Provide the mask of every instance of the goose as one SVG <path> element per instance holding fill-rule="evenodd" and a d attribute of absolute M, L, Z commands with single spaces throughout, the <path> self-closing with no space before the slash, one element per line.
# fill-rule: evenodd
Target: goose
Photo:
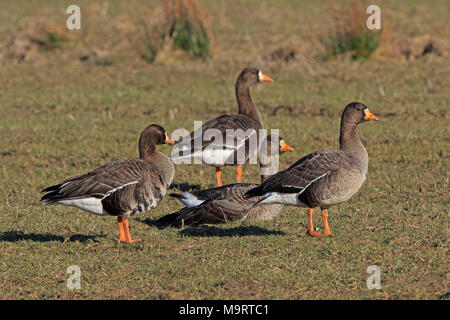
<path fill-rule="evenodd" d="M 353 102 L 346 106 L 342 114 L 340 130 L 340 149 L 316 151 L 301 158 L 287 169 L 271 176 L 258 186 L 247 191 L 245 198 L 262 197 L 255 205 L 272 204 L 281 204 L 308 208 L 308 233 L 315 237 L 323 237 L 331 234 L 328 222 L 328 207 L 345 202 L 358 192 L 366 178 L 368 167 L 368 154 L 359 138 L 357 130 L 358 125 L 369 120 L 378 120 L 363 103 Z M 320 233 L 314 231 L 313 222 L 314 207 L 321 207 L 324 232 Z"/>
<path fill-rule="evenodd" d="M 250 86 L 262 82 L 273 82 L 273 80 L 262 73 L 259 69 L 246 67 L 242 70 L 237 79 L 235 87 L 236 95 L 238 106 L 238 114 L 226 115 L 222 115 L 206 122 L 202 126 L 180 140 L 176 145 L 178 152 L 172 152 L 172 159 L 177 164 L 182 163 L 183 160 L 197 159 L 201 163 L 216 167 L 217 186 L 222 186 L 221 172 L 221 167 L 227 165 L 232 165 L 237 166 L 237 181 L 239 184 L 242 180 L 242 164 L 255 155 L 257 150 L 251 150 L 253 146 L 258 144 L 258 134 L 260 129 L 263 129 L 263 123 L 261 115 L 250 95 Z M 251 143 L 254 138 L 255 143 Z"/>
<path fill-rule="evenodd" d="M 252 205 L 259 199 L 245 199 L 244 196 L 247 191 L 257 186 L 257 184 L 243 183 L 236 183 L 218 187 L 179 194 L 168 194 L 180 201 L 187 207 L 179 211 L 165 216 L 159 219 L 157 223 L 174 225 L 179 224 L 185 225 L 214 224 L 227 223 L 236 220 L 246 221 L 259 220 L 268 220 L 276 217 L 282 212 L 282 205 L 277 204 L 269 205 L 263 205 L 252 209 Z M 273 173 L 276 172 L 275 168 L 278 163 L 278 158 L 279 152 L 291 151 L 295 150 L 287 144 L 282 138 L 276 135 L 268 135 L 263 142 L 264 147 L 260 149 L 260 161 L 261 181 L 263 181 Z M 271 147 L 278 146 L 277 149 Z"/>
<path fill-rule="evenodd" d="M 117 216 L 119 228 L 119 242 L 131 243 L 142 239 L 132 239 L 129 230 L 128 218 L 137 213 L 145 212 L 156 207 L 164 197 L 174 175 L 174 167 L 171 160 L 162 153 L 156 150 L 156 145 L 175 143 L 168 137 L 164 128 L 156 124 L 151 124 L 144 129 L 140 136 L 139 143 L 139 159 L 120 159 L 112 161 L 85 174 L 69 178 L 55 185 L 46 188 L 42 191 L 43 195 L 41 199 L 45 205 L 60 204 L 68 206 L 73 206 L 93 214 Z"/>

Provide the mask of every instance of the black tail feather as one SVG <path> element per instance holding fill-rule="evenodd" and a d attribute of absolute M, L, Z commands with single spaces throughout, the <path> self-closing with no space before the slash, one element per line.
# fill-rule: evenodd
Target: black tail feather
<path fill-rule="evenodd" d="M 60 189 L 61 185 L 62 184 L 56 184 L 58 185 L 53 185 L 46 188 L 42 190 L 41 189 L 41 193 L 44 193 L 52 191 L 56 191 Z"/>
<path fill-rule="evenodd" d="M 63 199 L 64 197 L 59 193 L 61 188 L 62 184 L 58 184 L 56 185 L 50 186 L 42 190 L 41 193 L 46 193 L 41 197 L 40 201 L 44 201 L 44 205 L 48 205 L 53 204 Z"/>
<path fill-rule="evenodd" d="M 64 199 L 66 199 L 69 197 L 61 195 L 60 193 L 62 186 L 71 181 L 82 179 L 87 175 L 85 174 L 83 175 L 76 176 L 65 180 L 55 185 L 50 186 L 42 190 L 41 193 L 48 193 L 41 197 L 40 201 L 44 201 L 44 205 L 47 205 L 52 204 Z M 79 186 L 75 184 L 72 188 L 79 188 Z M 72 190 L 68 189 L 70 190 L 65 190 L 66 194 Z"/>
<path fill-rule="evenodd" d="M 63 196 L 60 195 L 58 190 L 54 191 L 52 191 L 42 196 L 40 200 L 44 202 L 44 205 L 49 205 L 58 202 L 58 201 L 63 199 Z"/>

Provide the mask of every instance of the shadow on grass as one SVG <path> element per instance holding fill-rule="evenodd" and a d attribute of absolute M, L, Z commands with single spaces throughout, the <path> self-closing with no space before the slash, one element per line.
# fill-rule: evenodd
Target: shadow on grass
<path fill-rule="evenodd" d="M 256 226 L 240 226 L 232 228 L 221 228 L 214 226 L 208 225 L 204 225 L 199 227 L 189 227 L 182 230 L 179 233 L 184 236 L 193 237 L 233 237 L 256 236 L 279 235 L 285 235 L 285 233 L 281 231 L 270 230 L 266 229 Z"/>
<path fill-rule="evenodd" d="M 147 226 L 155 227 L 160 230 L 165 229 L 171 227 L 178 227 L 178 226 L 171 224 L 163 222 L 161 222 L 156 219 L 147 218 L 145 219 L 138 219 L 134 220 L 137 221 L 149 225 Z"/>
<path fill-rule="evenodd" d="M 63 236 L 45 233 L 46 234 L 37 234 L 35 233 L 25 234 L 19 231 L 7 231 L 0 234 L 0 242 L 16 242 L 24 240 L 30 240 L 36 242 L 50 242 L 54 241 L 61 242 L 85 242 L 91 240 L 96 241 L 98 237 L 105 237 L 107 236 L 102 234 L 100 235 L 90 235 L 76 234 L 72 235 L 68 238 Z"/>
<path fill-rule="evenodd" d="M 188 226 L 178 232 L 181 235 L 191 237 L 233 237 L 256 236 L 279 235 L 285 235 L 285 233 L 281 231 L 270 230 L 266 229 L 256 226 L 247 226 L 243 225 L 235 227 L 229 228 L 222 228 L 211 225 L 203 225 L 199 226 Z M 170 227 L 178 227 L 178 225 L 174 226 L 173 224 L 164 223 L 148 218 L 146 220 L 137 220 L 150 226 L 155 227 L 161 230 Z"/>

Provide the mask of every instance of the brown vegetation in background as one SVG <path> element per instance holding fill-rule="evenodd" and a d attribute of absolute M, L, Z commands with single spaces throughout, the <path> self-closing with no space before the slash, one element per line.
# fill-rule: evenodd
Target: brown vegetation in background
<path fill-rule="evenodd" d="M 135 3 L 134 9 L 111 18 L 108 12 L 107 1 L 103 4 L 94 4 L 88 7 L 87 14 L 88 26 L 83 33 L 83 42 L 87 48 L 100 47 L 93 51 L 101 51 L 108 55 L 120 55 L 126 53 L 126 56 L 142 59 L 148 62 L 168 62 L 174 60 L 183 60 L 189 57 L 190 48 L 179 48 L 183 50 L 176 50 L 176 42 L 181 29 L 177 23 L 189 23 L 196 28 L 204 28 L 210 42 L 212 38 L 207 22 L 206 15 L 194 0 L 171 0 L 162 2 L 158 5 L 151 7 Z M 101 33 L 96 30 L 103 26 Z M 92 30 L 95 25 L 96 31 Z M 91 51 L 92 56 L 96 53 Z M 184 50 L 188 53 L 182 52 Z"/>
<path fill-rule="evenodd" d="M 434 54 L 439 56 L 450 57 L 450 40 L 429 34 L 427 34 L 407 38 L 397 35 L 397 40 L 392 40 L 380 43 L 380 47 L 374 54 L 374 58 L 380 60 L 412 61 L 419 59 L 429 54 Z"/>
<path fill-rule="evenodd" d="M 381 37 L 386 36 L 386 27 L 379 30 L 371 30 L 366 27 L 366 20 L 368 16 L 366 12 L 368 5 L 367 1 L 355 0 L 350 0 L 347 7 L 342 8 L 335 5 L 330 6 L 331 17 L 334 22 L 334 26 L 322 40 L 326 53 L 323 57 L 326 60 L 342 54 L 349 54 L 352 60 L 370 58 L 373 52 L 378 48 Z"/>
<path fill-rule="evenodd" d="M 209 25 L 205 13 L 194 0 L 167 0 L 162 6 L 164 20 L 156 22 L 147 22 L 142 19 L 145 28 L 148 52 L 143 55 L 144 59 L 150 62 L 157 60 L 165 60 L 171 49 L 179 49 L 183 50 L 193 57 L 200 58 L 205 58 L 211 56 L 211 45 L 212 37 L 209 29 Z M 161 11 L 161 7 L 155 10 Z"/>
<path fill-rule="evenodd" d="M 55 51 L 60 59 L 74 60 L 105 65 L 110 65 L 124 59 L 128 60 L 133 59 L 165 63 L 182 62 L 194 58 L 212 57 L 213 38 L 210 28 L 210 15 L 201 8 L 196 0 L 167 0 L 158 4 L 130 1 L 130 9 L 124 12 L 111 13 L 108 1 L 96 2 L 83 7 L 82 27 L 80 31 L 69 31 L 65 28 L 64 15 L 50 10 L 44 11 L 35 18 L 29 18 L 29 23 L 10 38 L 8 42 L 0 44 L 0 63 L 43 63 L 53 60 Z M 316 74 L 324 60 L 371 58 L 381 60 L 410 61 L 432 54 L 448 57 L 450 53 L 450 42 L 445 38 L 429 34 L 405 37 L 398 29 L 398 17 L 384 8 L 382 12 L 382 29 L 377 32 L 366 29 L 365 22 L 368 16 L 365 10 L 369 2 L 362 0 L 349 0 L 346 6 L 329 5 L 327 13 L 331 19 L 327 18 L 323 21 L 331 21 L 331 25 L 324 24 L 325 30 L 296 34 L 286 39 L 276 34 L 269 35 L 278 46 L 269 49 L 257 46 L 247 54 L 267 62 L 282 63 L 289 63 L 297 61 L 311 74 Z M 221 59 L 221 53 L 217 51 L 215 58 Z M 54 20 L 55 16 L 63 19 L 58 23 Z"/>
<path fill-rule="evenodd" d="M 353 59 L 370 58 L 379 60 L 404 61 L 413 61 L 429 54 L 434 54 L 447 57 L 450 55 L 450 41 L 446 39 L 435 36 L 429 34 L 405 37 L 398 29 L 398 18 L 387 9 L 382 9 L 381 30 L 369 30 L 366 26 L 366 20 L 369 15 L 365 12 L 369 4 L 366 0 L 348 0 L 346 6 L 335 4 L 328 5 L 330 18 L 332 26 L 323 32 L 299 35 L 300 40 L 295 41 L 295 44 L 288 45 L 277 48 L 263 55 L 264 60 L 287 63 L 296 61 L 300 61 L 312 75 L 316 72 L 312 69 L 321 69 L 319 65 L 323 60 L 336 59 Z"/>
<path fill-rule="evenodd" d="M 113 63 L 114 57 L 129 59 L 143 59 L 149 62 L 167 62 L 198 57 L 204 58 L 211 56 L 212 38 L 207 19 L 207 15 L 194 0 L 171 0 L 162 2 L 156 6 L 148 6 L 135 2 L 130 2 L 130 10 L 112 16 L 107 1 L 93 3 L 83 8 L 82 27 L 80 31 L 68 31 L 63 23 L 50 22 L 49 16 L 57 16 L 56 12 L 43 12 L 39 18 L 30 18 L 30 23 L 17 32 L 7 44 L 0 44 L 0 61 L 7 63 L 42 63 L 53 57 L 46 52 L 55 49 L 60 49 L 60 55 L 69 59 L 80 59 L 81 61 L 105 64 Z"/>
<path fill-rule="evenodd" d="M 57 49 L 61 47 L 63 42 L 72 39 L 65 28 L 53 22 L 41 19 L 39 19 L 13 36 L 9 43 L 3 46 L 0 50 L 1 51 L 0 58 L 3 57 L 3 60 L 10 62 L 14 64 L 19 63 L 41 63 L 45 59 L 44 55 L 46 51 Z"/>

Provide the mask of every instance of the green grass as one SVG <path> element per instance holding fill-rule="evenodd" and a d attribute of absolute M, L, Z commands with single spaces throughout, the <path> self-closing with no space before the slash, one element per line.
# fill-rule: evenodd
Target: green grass
<path fill-rule="evenodd" d="M 330 58 L 338 55 L 344 53 L 350 52 L 352 60 L 361 59 L 368 59 L 374 51 L 378 48 L 379 44 L 379 40 L 380 34 L 372 32 L 363 32 L 359 34 L 345 33 L 338 33 L 330 38 L 326 44 L 328 51 L 324 58 L 326 60 Z"/>
<path fill-rule="evenodd" d="M 179 48 L 191 53 L 192 56 L 198 58 L 204 58 L 209 57 L 211 53 L 210 48 L 210 42 L 209 37 L 205 28 L 201 25 L 197 26 L 188 20 L 188 21 L 175 20 L 173 29 L 176 34 L 174 38 L 174 47 Z"/>
<path fill-rule="evenodd" d="M 277 36 L 267 31 L 271 28 L 285 32 L 298 32 L 297 19 L 321 25 L 322 21 L 284 0 L 273 9 L 272 20 L 266 20 L 270 1 L 246 1 L 241 11 L 233 1 L 224 10 L 215 2 L 201 1 L 207 11 L 220 18 L 213 26 L 220 55 L 206 61 L 192 60 L 177 63 L 148 65 L 144 60 L 120 59 L 109 67 L 67 59 L 56 50 L 48 52 L 49 65 L 0 65 L 0 214 L 0 299 L 91 299 L 96 298 L 139 299 L 437 299 L 449 292 L 448 269 L 450 116 L 448 107 L 450 66 L 448 58 L 430 55 L 410 63 L 391 61 L 320 62 L 326 72 L 313 75 L 303 70 L 301 61 L 287 65 L 258 60 L 261 48 L 269 51 L 277 42 Z M 340 113 L 349 101 L 364 102 L 381 121 L 362 124 L 359 131 L 370 158 L 368 177 L 359 193 L 346 203 L 330 209 L 329 217 L 332 236 L 321 239 L 306 236 L 306 210 L 286 207 L 280 217 L 273 221 L 179 229 L 157 227 L 153 220 L 183 207 L 176 201 L 166 198 L 155 210 L 130 219 L 131 234 L 144 240 L 130 245 L 117 244 L 118 230 L 115 218 L 94 216 L 69 207 L 58 206 L 44 207 L 39 203 L 40 190 L 67 177 L 85 172 L 113 159 L 136 157 L 139 134 L 149 123 L 160 123 L 170 132 L 178 128 L 192 129 L 194 120 L 206 120 L 223 113 L 236 112 L 234 82 L 241 69 L 251 63 L 276 81 L 272 84 L 262 84 L 252 88 L 252 96 L 260 109 L 266 128 L 279 128 L 283 139 L 297 150 L 281 157 L 280 168 L 284 169 L 304 154 L 321 149 L 338 147 Z M 208 166 L 176 166 L 174 182 L 211 187 L 216 183 L 214 169 Z M 420 21 L 425 29 L 445 21 L 438 6 L 420 3 L 427 11 Z M 366 268 L 374 263 L 381 268 L 382 290 L 368 290 Z M 81 290 L 67 290 L 68 265 L 81 266 Z M 258 166 L 246 166 L 243 171 L 243 181 L 259 182 Z M 223 178 L 224 183 L 235 182 L 235 170 L 225 167 Z M 14 12 L 33 15 L 29 6 L 14 4 Z M 292 115 L 283 109 L 272 116 L 273 109 L 281 104 L 292 105 Z M 405 13 L 411 6 L 396 0 L 391 6 Z M 122 11 L 121 2 L 111 2 L 110 12 Z M 311 9 L 316 17 L 324 14 L 326 9 L 319 6 Z M 0 39 L 7 39 L 7 27 L 0 27 Z M 238 34 L 249 33 L 245 41 L 237 44 Z M 160 150 L 169 155 L 170 146 L 161 146 Z M 316 214 L 315 225 L 321 226 L 320 214 Z M 4 18 L 17 19 L 17 15 L 8 14 Z M 267 9 L 254 9 L 259 4 Z"/>
<path fill-rule="evenodd" d="M 51 50 L 59 48 L 61 48 L 62 44 L 62 43 L 64 40 L 64 38 L 63 38 L 59 35 L 58 34 L 49 32 L 48 34 L 47 32 L 47 44 L 45 49 L 47 50 Z"/>

